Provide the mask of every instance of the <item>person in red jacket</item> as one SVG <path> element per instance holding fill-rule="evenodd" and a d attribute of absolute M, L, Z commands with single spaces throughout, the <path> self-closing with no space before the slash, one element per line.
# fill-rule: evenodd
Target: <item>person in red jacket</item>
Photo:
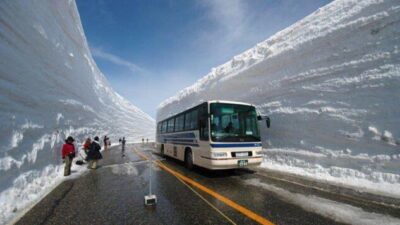
<path fill-rule="evenodd" d="M 86 154 L 89 152 L 90 146 L 92 142 L 91 138 L 87 138 L 85 141 L 84 145 L 83 143 L 83 148 Z"/>
<path fill-rule="evenodd" d="M 74 143 L 73 145 L 74 139 L 70 136 L 65 140 L 65 144 L 63 145 L 62 152 L 62 158 L 64 159 L 65 165 L 64 172 L 64 176 L 69 176 L 71 173 L 71 167 L 73 159 L 75 156 L 75 148 Z"/>

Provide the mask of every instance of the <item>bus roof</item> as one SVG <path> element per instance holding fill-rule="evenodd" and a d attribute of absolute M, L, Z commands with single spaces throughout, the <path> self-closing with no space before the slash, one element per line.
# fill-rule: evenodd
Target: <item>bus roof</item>
<path fill-rule="evenodd" d="M 220 103 L 235 104 L 242 105 L 253 106 L 252 104 L 241 102 L 234 101 L 220 100 L 209 100 L 208 103 Z"/>
<path fill-rule="evenodd" d="M 209 101 L 205 101 L 192 107 L 181 111 L 170 116 L 166 117 L 162 119 L 157 120 L 157 123 L 167 120 L 173 117 L 183 113 L 184 112 L 190 110 L 199 106 L 202 104 L 206 103 L 210 104 L 211 103 L 221 103 L 232 104 L 243 105 L 250 106 L 254 106 L 254 105 L 247 103 L 234 101 L 220 100 L 207 100 Z"/>

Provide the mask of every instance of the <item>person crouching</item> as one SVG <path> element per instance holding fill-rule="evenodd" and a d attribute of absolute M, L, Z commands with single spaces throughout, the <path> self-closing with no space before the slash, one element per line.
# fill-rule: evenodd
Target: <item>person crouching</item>
<path fill-rule="evenodd" d="M 88 168 L 91 169 L 95 169 L 97 168 L 97 164 L 98 160 L 102 159 L 102 156 L 100 152 L 101 148 L 99 142 L 99 138 L 96 136 L 90 146 L 89 152 L 88 153 L 87 158 L 89 162 Z"/>
<path fill-rule="evenodd" d="M 74 143 L 73 145 L 74 139 L 70 136 L 65 140 L 65 144 L 63 145 L 62 152 L 62 157 L 64 161 L 65 165 L 64 172 L 64 176 L 69 176 L 71 173 L 71 167 L 73 159 L 75 156 L 75 148 Z"/>

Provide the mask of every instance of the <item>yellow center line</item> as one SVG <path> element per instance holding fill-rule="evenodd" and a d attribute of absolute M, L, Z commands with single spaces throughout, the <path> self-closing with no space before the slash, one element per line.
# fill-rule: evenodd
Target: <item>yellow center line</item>
<path fill-rule="evenodd" d="M 155 165 L 156 164 L 161 168 L 170 173 L 179 179 L 199 189 L 226 204 L 232 208 L 238 211 L 249 218 L 261 224 L 266 225 L 274 225 L 273 223 L 263 217 L 244 207 L 225 197 L 205 186 L 191 179 L 168 167 L 164 164 L 158 160 L 154 161 Z M 135 149 L 134 151 L 141 157 L 147 160 L 149 159 L 147 156 L 142 153 L 139 152 Z"/>
<path fill-rule="evenodd" d="M 192 191 L 194 193 L 201 199 L 205 202 L 212 208 L 216 211 L 228 221 L 232 224 L 234 225 L 238 225 L 236 223 L 220 210 L 206 199 L 195 190 L 188 184 L 183 181 L 177 177 L 176 177 L 179 181 Z"/>

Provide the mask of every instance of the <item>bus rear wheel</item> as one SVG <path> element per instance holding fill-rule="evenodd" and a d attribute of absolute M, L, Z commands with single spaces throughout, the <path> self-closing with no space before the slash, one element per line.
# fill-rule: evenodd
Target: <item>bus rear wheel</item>
<path fill-rule="evenodd" d="M 191 149 L 186 149 L 185 154 L 185 167 L 190 170 L 194 169 L 193 168 L 193 157 Z"/>

